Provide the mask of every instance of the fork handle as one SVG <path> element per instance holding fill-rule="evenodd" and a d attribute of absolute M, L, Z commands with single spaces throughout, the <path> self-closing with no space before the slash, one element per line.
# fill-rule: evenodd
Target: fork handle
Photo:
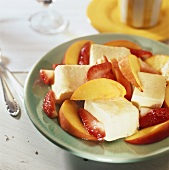
<path fill-rule="evenodd" d="M 12 94 L 6 82 L 3 77 L 4 76 L 0 76 L 1 82 L 2 83 L 2 87 L 4 94 L 4 99 L 6 103 L 6 107 L 8 112 L 10 115 L 15 117 L 16 116 L 17 116 L 20 110 L 19 106 Z"/>

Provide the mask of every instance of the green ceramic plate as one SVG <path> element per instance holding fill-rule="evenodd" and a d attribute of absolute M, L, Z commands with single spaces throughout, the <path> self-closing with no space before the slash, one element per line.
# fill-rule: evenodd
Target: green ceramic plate
<path fill-rule="evenodd" d="M 126 35 L 118 34 L 101 34 L 97 35 L 93 35 L 79 38 L 65 43 L 53 49 L 44 56 L 40 60 L 32 69 L 29 74 L 26 82 L 24 91 L 25 97 L 24 101 L 27 112 L 31 120 L 38 130 L 47 138 L 53 143 L 70 152 L 75 155 L 92 160 L 101 162 L 118 163 L 135 162 L 147 160 L 165 154 L 169 152 L 169 137 L 157 143 L 146 145 L 133 145 L 126 143 L 121 139 L 113 142 L 105 142 L 100 144 L 92 142 L 79 139 L 72 136 L 62 130 L 58 123 L 57 119 L 52 120 L 46 116 L 42 110 L 42 105 L 44 97 L 49 88 L 48 86 L 42 84 L 39 80 L 39 69 L 44 68 L 49 69 L 53 63 L 60 63 L 65 52 L 68 47 L 74 42 L 81 39 L 88 39 L 92 40 L 96 43 L 102 44 L 103 43 L 114 39 L 123 39 L 130 40 L 138 44 L 143 48 L 151 51 L 155 54 L 169 54 L 169 47 L 159 42 L 137 36 Z"/>

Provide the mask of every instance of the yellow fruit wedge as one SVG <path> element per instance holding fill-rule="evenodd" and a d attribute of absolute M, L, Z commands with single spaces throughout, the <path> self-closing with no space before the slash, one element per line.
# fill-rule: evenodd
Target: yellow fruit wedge
<path fill-rule="evenodd" d="M 137 57 L 136 56 L 131 54 L 131 55 L 126 56 L 122 58 L 121 57 L 119 61 L 118 62 L 118 63 L 120 70 L 125 78 L 133 85 L 141 91 L 143 91 L 143 89 L 140 81 L 138 75 L 139 70 L 140 72 L 140 65 Z"/>
<path fill-rule="evenodd" d="M 67 132 L 72 135 L 82 139 L 91 140 L 96 140 L 98 139 L 88 133 L 83 124 L 79 116 L 78 111 L 79 107 L 78 106 L 75 102 L 76 101 L 65 100 L 61 106 L 61 107 L 59 111 L 59 122 L 61 127 Z"/>
<path fill-rule="evenodd" d="M 162 140 L 168 137 L 169 135 L 169 120 L 167 121 L 166 121 L 162 123 L 152 126 L 145 128 L 139 131 L 133 135 L 126 138 L 125 139 L 126 142 L 133 144 L 149 144 L 157 142 Z"/>
<path fill-rule="evenodd" d="M 154 55 L 154 56 L 147 58 L 145 61 L 148 65 L 155 69 L 156 71 L 161 72 L 161 70 L 168 61 L 169 63 L 169 56 L 167 55 Z"/>
<path fill-rule="evenodd" d="M 127 40 L 114 40 L 112 41 L 107 42 L 103 45 L 111 46 L 124 47 L 131 49 L 129 48 L 134 49 L 140 50 L 141 48 L 139 45 L 131 41 Z"/>
<path fill-rule="evenodd" d="M 71 98 L 71 100 L 105 100 L 110 99 L 116 97 L 124 97 L 126 93 L 126 91 L 124 87 L 119 83 L 113 80 L 104 78 L 99 78 L 97 79 L 91 80 L 82 85 L 78 88 L 75 91 L 72 95 Z"/>
<path fill-rule="evenodd" d="M 62 64 L 74 65 L 78 64 L 78 62 L 80 51 L 84 45 L 88 42 L 90 42 L 92 44 L 93 42 L 89 40 L 80 40 L 76 42 L 75 42 L 71 45 L 67 48 L 69 49 L 67 49 L 62 61 Z"/>

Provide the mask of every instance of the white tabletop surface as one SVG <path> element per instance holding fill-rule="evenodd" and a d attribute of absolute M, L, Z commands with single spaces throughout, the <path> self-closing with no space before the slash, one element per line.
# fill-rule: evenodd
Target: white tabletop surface
<path fill-rule="evenodd" d="M 28 72 L 34 64 L 52 48 L 64 42 L 82 36 L 99 33 L 89 24 L 89 22 L 86 17 L 86 9 L 91 0 L 57 0 L 53 8 L 69 20 L 69 26 L 67 30 L 60 34 L 50 36 L 48 35 L 43 35 L 33 31 L 28 24 L 28 19 L 30 15 L 42 9 L 42 6 L 34 0 L 0 0 L 0 45 L 8 67 L 23 85 Z M 0 170 L 84 170 L 88 169 L 107 170 L 113 169 L 124 170 L 169 170 L 169 154 L 144 162 L 126 164 L 109 164 L 83 160 L 83 159 L 73 155 L 55 145 L 45 138 L 33 125 L 24 109 L 22 101 L 17 97 L 21 105 L 21 115 L 18 120 L 12 117 L 7 114 L 3 97 L 3 93 L 0 85 Z M 17 94 L 13 91 L 15 95 Z"/>

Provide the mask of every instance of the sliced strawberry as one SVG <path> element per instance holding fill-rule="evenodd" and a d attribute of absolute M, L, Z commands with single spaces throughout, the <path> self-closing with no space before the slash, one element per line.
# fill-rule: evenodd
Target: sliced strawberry
<path fill-rule="evenodd" d="M 169 109 L 165 108 L 160 108 L 158 109 L 153 109 L 144 116 L 140 117 L 139 121 L 140 125 L 140 129 L 156 125 L 164 122 L 168 120 L 169 120 Z"/>
<path fill-rule="evenodd" d="M 56 110 L 55 99 L 55 95 L 53 91 L 51 90 L 49 90 L 49 91 L 46 95 L 43 102 L 43 107 L 42 105 L 43 110 L 46 114 L 48 117 L 53 118 L 57 117 L 58 115 L 57 111 Z"/>
<path fill-rule="evenodd" d="M 90 113 L 86 110 L 82 108 L 81 107 L 78 111 L 78 112 L 85 127 L 89 133 L 90 134 L 97 138 L 97 139 L 101 141 L 102 140 L 104 140 L 105 134 L 105 130 L 103 124 L 99 121 Z"/>
<path fill-rule="evenodd" d="M 60 64 L 53 64 L 52 67 L 54 70 L 58 65 L 62 65 Z"/>
<path fill-rule="evenodd" d="M 152 56 L 153 54 L 149 51 L 147 51 L 140 49 L 141 50 L 137 49 L 130 49 L 131 54 L 135 55 L 140 58 L 144 60 L 147 58 Z"/>
<path fill-rule="evenodd" d="M 50 85 L 54 83 L 54 70 L 50 70 L 42 69 L 40 71 L 40 76 L 44 83 Z"/>
<path fill-rule="evenodd" d="M 88 81 L 94 79 L 100 78 L 104 78 L 113 79 L 114 81 L 115 77 L 115 76 L 112 70 L 112 64 L 109 62 L 104 62 L 106 63 L 97 64 L 90 67 L 87 73 L 87 79 Z"/>
<path fill-rule="evenodd" d="M 91 42 L 87 42 L 82 48 L 80 51 L 78 62 L 79 65 L 88 65 L 89 63 L 90 52 Z"/>

